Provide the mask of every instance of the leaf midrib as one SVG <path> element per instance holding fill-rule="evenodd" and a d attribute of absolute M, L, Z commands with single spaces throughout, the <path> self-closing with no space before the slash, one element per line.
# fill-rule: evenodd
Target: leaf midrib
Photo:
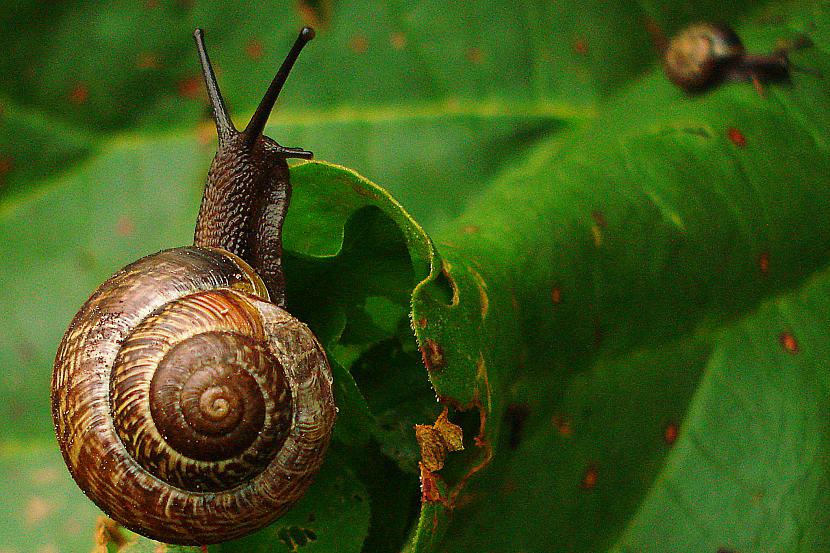
<path fill-rule="evenodd" d="M 462 102 L 452 99 L 437 102 L 412 105 L 364 106 L 341 106 L 328 110 L 312 110 L 284 113 L 280 112 L 276 122 L 269 124 L 269 128 L 294 125 L 307 127 L 333 125 L 388 124 L 431 119 L 442 121 L 458 118 L 543 120 L 578 123 L 595 119 L 598 113 L 597 107 L 587 107 L 555 102 L 535 102 L 517 103 L 500 100 L 476 102 Z M 53 188 L 58 188 L 67 173 L 80 169 L 96 158 L 126 144 L 159 141 L 184 135 L 196 139 L 200 133 L 198 128 L 181 126 L 159 131 L 135 129 L 111 132 L 95 138 L 85 133 L 82 127 L 74 126 L 65 121 L 53 120 L 55 126 L 64 128 L 66 132 L 79 132 L 93 147 L 90 154 L 76 163 L 56 171 L 47 179 L 30 184 L 27 190 L 0 199 L 0 217 L 20 208 L 26 203 L 37 200 Z M 25 118 L 50 117 L 49 111 L 22 109 L 12 106 L 15 113 L 21 113 Z M 237 119 L 245 122 L 252 114 L 245 114 Z"/>

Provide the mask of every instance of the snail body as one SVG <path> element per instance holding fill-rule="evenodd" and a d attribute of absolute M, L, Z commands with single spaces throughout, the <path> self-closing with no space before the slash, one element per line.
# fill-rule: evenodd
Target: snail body
<path fill-rule="evenodd" d="M 740 38 L 734 30 L 724 24 L 704 23 L 696 23 L 685 28 L 672 38 L 665 50 L 663 62 L 665 73 L 674 84 L 688 92 L 699 92 L 725 81 L 739 81 L 752 80 L 758 82 L 762 81 L 786 79 L 789 75 L 789 59 L 785 49 L 780 49 L 768 55 L 748 55 Z"/>
<path fill-rule="evenodd" d="M 198 30 L 196 36 L 220 138 L 220 149 L 211 167 L 192 246 L 167 250 L 142 258 L 119 271 L 97 289 L 74 318 L 58 349 L 52 380 L 52 409 L 58 441 L 70 472 L 83 491 L 114 520 L 143 535 L 170 543 L 202 545 L 240 537 L 275 520 L 303 495 L 323 461 L 336 415 L 330 367 L 324 350 L 308 327 L 286 312 L 281 261 L 281 227 L 291 194 L 285 157 L 311 157 L 308 151 L 283 147 L 261 134 L 270 109 L 301 47 L 314 35 L 304 29 L 247 129 L 240 133 L 230 124 Z"/>

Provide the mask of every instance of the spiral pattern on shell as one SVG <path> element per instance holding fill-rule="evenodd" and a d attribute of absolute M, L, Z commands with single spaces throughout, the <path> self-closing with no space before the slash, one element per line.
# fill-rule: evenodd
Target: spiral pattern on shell
<path fill-rule="evenodd" d="M 52 406 L 57 435 L 66 463 L 79 486 L 110 516 L 127 527 L 164 542 L 206 545 L 244 535 L 275 520 L 302 496 L 322 463 L 335 417 L 330 368 L 323 350 L 309 329 L 284 310 L 268 302 L 265 286 L 244 261 L 221 249 L 187 247 L 160 252 L 133 263 L 105 282 L 82 307 L 63 339 L 54 365 Z"/>

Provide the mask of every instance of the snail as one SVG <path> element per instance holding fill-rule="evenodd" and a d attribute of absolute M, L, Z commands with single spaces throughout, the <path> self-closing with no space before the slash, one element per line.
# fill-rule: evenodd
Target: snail
<path fill-rule="evenodd" d="M 286 157 L 311 159 L 311 151 L 284 147 L 261 134 L 279 93 L 303 46 L 314 37 L 313 29 L 304 27 L 244 131 L 236 131 L 229 117 L 198 28 L 194 34 L 219 138 L 219 147 L 210 169 L 196 225 L 194 245 L 167 250 L 142 258 L 117 272 L 94 292 L 70 323 L 56 354 L 52 383 L 52 410 L 57 437 L 69 471 L 82 490 L 110 517 L 131 530 L 157 540 L 176 544 L 203 545 L 233 539 L 265 526 L 287 511 L 305 492 L 322 463 L 336 417 L 330 366 L 323 348 L 309 328 L 286 311 L 281 240 L 282 225 L 291 193 Z"/>
<path fill-rule="evenodd" d="M 799 42 L 787 48 L 782 46 L 769 55 L 758 55 L 748 54 L 741 40 L 734 30 L 723 24 L 697 23 L 685 28 L 672 38 L 665 49 L 663 64 L 667 76 L 674 84 L 688 92 L 699 92 L 725 81 L 753 81 L 759 90 L 761 81 L 788 80 L 791 67 L 787 50 L 806 46 L 806 43 Z"/>

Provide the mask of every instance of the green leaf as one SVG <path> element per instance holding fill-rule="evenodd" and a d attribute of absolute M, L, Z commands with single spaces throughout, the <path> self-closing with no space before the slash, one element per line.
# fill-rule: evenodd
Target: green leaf
<path fill-rule="evenodd" d="M 152 2 L 123 7 L 14 2 L 0 16 L 3 76 L 0 82 L 0 177 L 7 184 L 0 201 L 0 296 L 6 313 L 0 322 L 0 421 L 1 470 L 13 480 L 46 459 L 59 468 L 46 398 L 54 349 L 77 306 L 109 274 L 143 254 L 189 242 L 214 136 L 200 91 L 189 32 L 203 25 L 226 99 L 240 123 L 250 114 L 301 21 L 314 21 L 320 33 L 296 68 L 268 134 L 288 145 L 301 145 L 377 180 L 383 189 L 350 170 L 323 162 L 293 167 L 294 198 L 285 230 L 289 309 L 315 329 L 334 363 L 339 415 L 329 460 L 303 503 L 273 526 L 221 550 L 460 551 L 819 550 L 826 549 L 826 397 L 828 229 L 827 158 L 830 94 L 822 77 L 794 72 L 792 84 L 772 83 L 761 98 L 749 84 L 728 85 L 692 98 L 671 87 L 657 67 L 649 28 L 671 32 L 695 18 L 737 19 L 750 52 L 770 51 L 778 40 L 808 33 L 816 46 L 792 53 L 793 62 L 828 75 L 829 16 L 825 5 L 762 3 L 593 2 L 563 6 L 543 2 L 419 3 L 250 3 L 246 11 L 216 3 Z M 61 519 L 47 517 L 8 546 L 25 550 L 57 543 L 82 551 L 91 548 L 95 511 L 60 470 L 62 490 L 86 533 L 65 539 Z M 423 472 L 412 424 L 432 424 L 444 406 L 463 431 L 465 451 L 449 453 L 441 471 Z M 0 526 L 16 532 L 30 496 L 13 489 Z M 151 551 L 159 545 L 139 538 L 131 547 Z"/>
<path fill-rule="evenodd" d="M 0 25 L 9 30 L 0 36 L 0 76 L 0 137 L 4 137 L 0 160 L 10 164 L 4 179 L 11 190 L 38 187 L 44 174 L 61 174 L 78 157 L 95 151 L 96 142 L 107 144 L 119 130 L 149 134 L 167 130 L 190 135 L 199 124 L 204 135 L 208 113 L 190 33 L 196 25 L 205 28 L 209 49 L 220 73 L 222 90 L 237 123 L 248 119 L 301 22 L 317 25 L 318 39 L 307 49 L 283 95 L 270 134 L 284 144 L 312 144 L 319 158 L 356 168 L 386 186 L 424 223 L 450 221 L 490 177 L 522 155 L 542 134 L 564 128 L 563 123 L 594 119 L 600 102 L 639 75 L 653 60 L 653 45 L 645 26 L 651 17 L 657 24 L 706 16 L 716 8 L 721 19 L 729 20 L 746 8 L 743 3 L 698 2 L 645 8 L 638 2 L 627 0 L 611 5 L 595 0 L 570 10 L 541 1 L 528 2 L 518 10 L 509 2 L 490 0 L 469 5 L 432 1 L 391 3 L 379 8 L 375 2 L 247 2 L 245 9 L 223 3 L 151 0 L 134 4 L 66 2 L 58 4 L 18 1 L 0 13 Z M 83 137 L 91 143 L 53 160 L 33 153 L 69 149 L 66 138 L 72 143 Z M 32 139 L 17 133 L 21 125 L 31 126 Z M 429 183 L 430 194 L 425 194 L 411 183 Z M 56 126 L 50 134 L 39 132 L 47 123 Z M 49 142 L 40 148 L 34 140 Z"/>
<path fill-rule="evenodd" d="M 83 495 L 72 480 L 65 468 L 61 454 L 52 440 L 40 442 L 30 441 L 13 444 L 6 442 L 0 448 L 0 492 L 3 498 L 3 506 L 0 510 L 0 533 L 3 537 L 3 548 L 9 551 L 88 551 L 93 550 L 95 521 L 101 514 Z"/>
<path fill-rule="evenodd" d="M 438 239 L 454 243 L 461 257 L 478 261 L 490 289 L 513 289 L 521 312 L 525 351 L 515 360 L 523 369 L 511 379 L 512 404 L 528 413 L 521 423 L 506 410 L 502 452 L 485 477 L 473 483 L 467 503 L 457 511 L 445 548 L 548 551 L 659 550 L 821 550 L 828 537 L 815 521 L 821 519 L 828 472 L 819 453 L 827 439 L 825 402 L 805 398 L 822 397 L 827 385 L 824 332 L 805 351 L 797 334 L 827 318 L 828 305 L 805 298 L 820 297 L 829 254 L 827 226 L 814 224 L 830 216 L 825 183 L 829 168 L 825 138 L 830 128 L 826 107 L 830 96 L 824 80 L 795 74 L 792 86 L 770 86 L 762 98 L 749 86 L 725 86 L 701 97 L 685 98 L 656 74 L 619 97 L 596 124 L 568 137 L 569 151 L 559 147 L 563 138 L 541 145 L 528 161 L 505 175 Z M 826 11 L 807 5 L 774 12 L 780 23 L 742 27 L 747 42 L 772 43 L 778 37 L 808 32 L 818 47 L 798 53 L 799 62 L 826 72 Z M 773 305 L 810 305 L 781 318 Z M 495 527 L 500 531 L 484 534 L 479 529 Z"/>

